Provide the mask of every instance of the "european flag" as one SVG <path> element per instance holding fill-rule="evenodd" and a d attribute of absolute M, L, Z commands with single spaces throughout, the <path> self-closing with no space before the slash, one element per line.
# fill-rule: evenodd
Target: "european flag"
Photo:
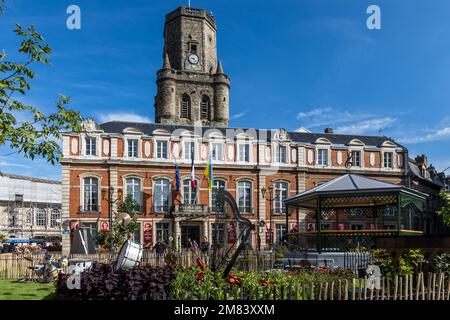
<path fill-rule="evenodd" d="M 180 178 L 178 165 L 175 157 L 175 164 L 176 168 L 175 166 L 176 173 L 175 171 L 176 177 L 176 192 L 179 192 L 180 190 Z"/>

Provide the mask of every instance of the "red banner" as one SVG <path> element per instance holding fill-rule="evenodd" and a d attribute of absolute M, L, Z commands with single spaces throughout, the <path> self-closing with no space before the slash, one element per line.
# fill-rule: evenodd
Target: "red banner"
<path fill-rule="evenodd" d="M 298 225 L 298 223 L 291 223 L 290 226 L 289 232 L 292 233 L 294 233 L 299 232 Z"/>
<path fill-rule="evenodd" d="M 153 245 L 153 229 L 152 222 L 144 222 L 143 233 L 144 247 L 147 248 L 151 248 Z"/>
<path fill-rule="evenodd" d="M 110 230 L 109 226 L 109 222 L 105 221 L 104 221 L 102 222 L 101 223 L 101 231 L 104 232 L 109 232 Z"/>
<path fill-rule="evenodd" d="M 236 227 L 235 223 L 228 223 L 227 228 L 227 233 L 228 243 L 231 244 L 235 243 L 236 241 Z"/>

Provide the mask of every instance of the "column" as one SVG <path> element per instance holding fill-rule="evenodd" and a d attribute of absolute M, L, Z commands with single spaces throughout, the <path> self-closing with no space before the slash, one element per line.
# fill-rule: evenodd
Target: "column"
<path fill-rule="evenodd" d="M 270 218 L 269 220 L 266 216 L 266 200 L 262 195 L 259 189 L 258 191 L 257 189 L 257 193 L 259 205 L 259 217 L 260 221 L 258 221 L 257 224 L 257 229 L 259 237 L 261 242 L 260 243 L 261 248 L 265 247 L 269 243 L 266 243 L 266 227 L 261 227 L 260 228 L 259 223 L 262 219 L 263 220 L 267 223 L 269 223 Z M 266 183 L 266 176 L 265 176 L 261 174 L 259 177 L 259 184 L 260 188 L 265 187 Z"/>
<path fill-rule="evenodd" d="M 70 181 L 70 165 L 62 164 L 62 194 L 61 217 L 61 221 L 64 229 L 68 230 L 68 233 L 62 233 L 62 255 L 68 256 L 70 253 L 70 246 L 71 242 L 70 237 Z"/>

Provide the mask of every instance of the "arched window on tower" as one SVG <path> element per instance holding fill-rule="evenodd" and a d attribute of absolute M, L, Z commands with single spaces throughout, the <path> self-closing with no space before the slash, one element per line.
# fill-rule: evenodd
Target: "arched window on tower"
<path fill-rule="evenodd" d="M 201 111 L 201 119 L 208 120 L 210 116 L 209 114 L 210 112 L 210 100 L 208 96 L 205 95 L 202 97 L 200 109 Z"/>
<path fill-rule="evenodd" d="M 190 119 L 191 117 L 191 101 L 189 95 L 185 94 L 184 94 L 182 98 L 180 114 L 180 118 L 185 118 Z"/>

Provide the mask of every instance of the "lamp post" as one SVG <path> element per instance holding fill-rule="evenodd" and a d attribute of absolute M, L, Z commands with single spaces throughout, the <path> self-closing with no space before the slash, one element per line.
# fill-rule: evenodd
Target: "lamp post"
<path fill-rule="evenodd" d="M 272 185 L 267 189 L 263 186 L 261 189 L 261 193 L 263 198 L 268 200 L 270 203 L 270 209 L 269 226 L 270 224 L 269 233 L 269 245 L 272 250 L 273 240 L 273 227 L 272 223 L 273 209 L 273 204 L 272 206 L 273 201 L 277 199 L 279 195 L 279 190 L 277 189 L 274 197 L 273 193 L 274 189 Z M 267 192 L 268 190 L 268 197 L 266 197 Z"/>

